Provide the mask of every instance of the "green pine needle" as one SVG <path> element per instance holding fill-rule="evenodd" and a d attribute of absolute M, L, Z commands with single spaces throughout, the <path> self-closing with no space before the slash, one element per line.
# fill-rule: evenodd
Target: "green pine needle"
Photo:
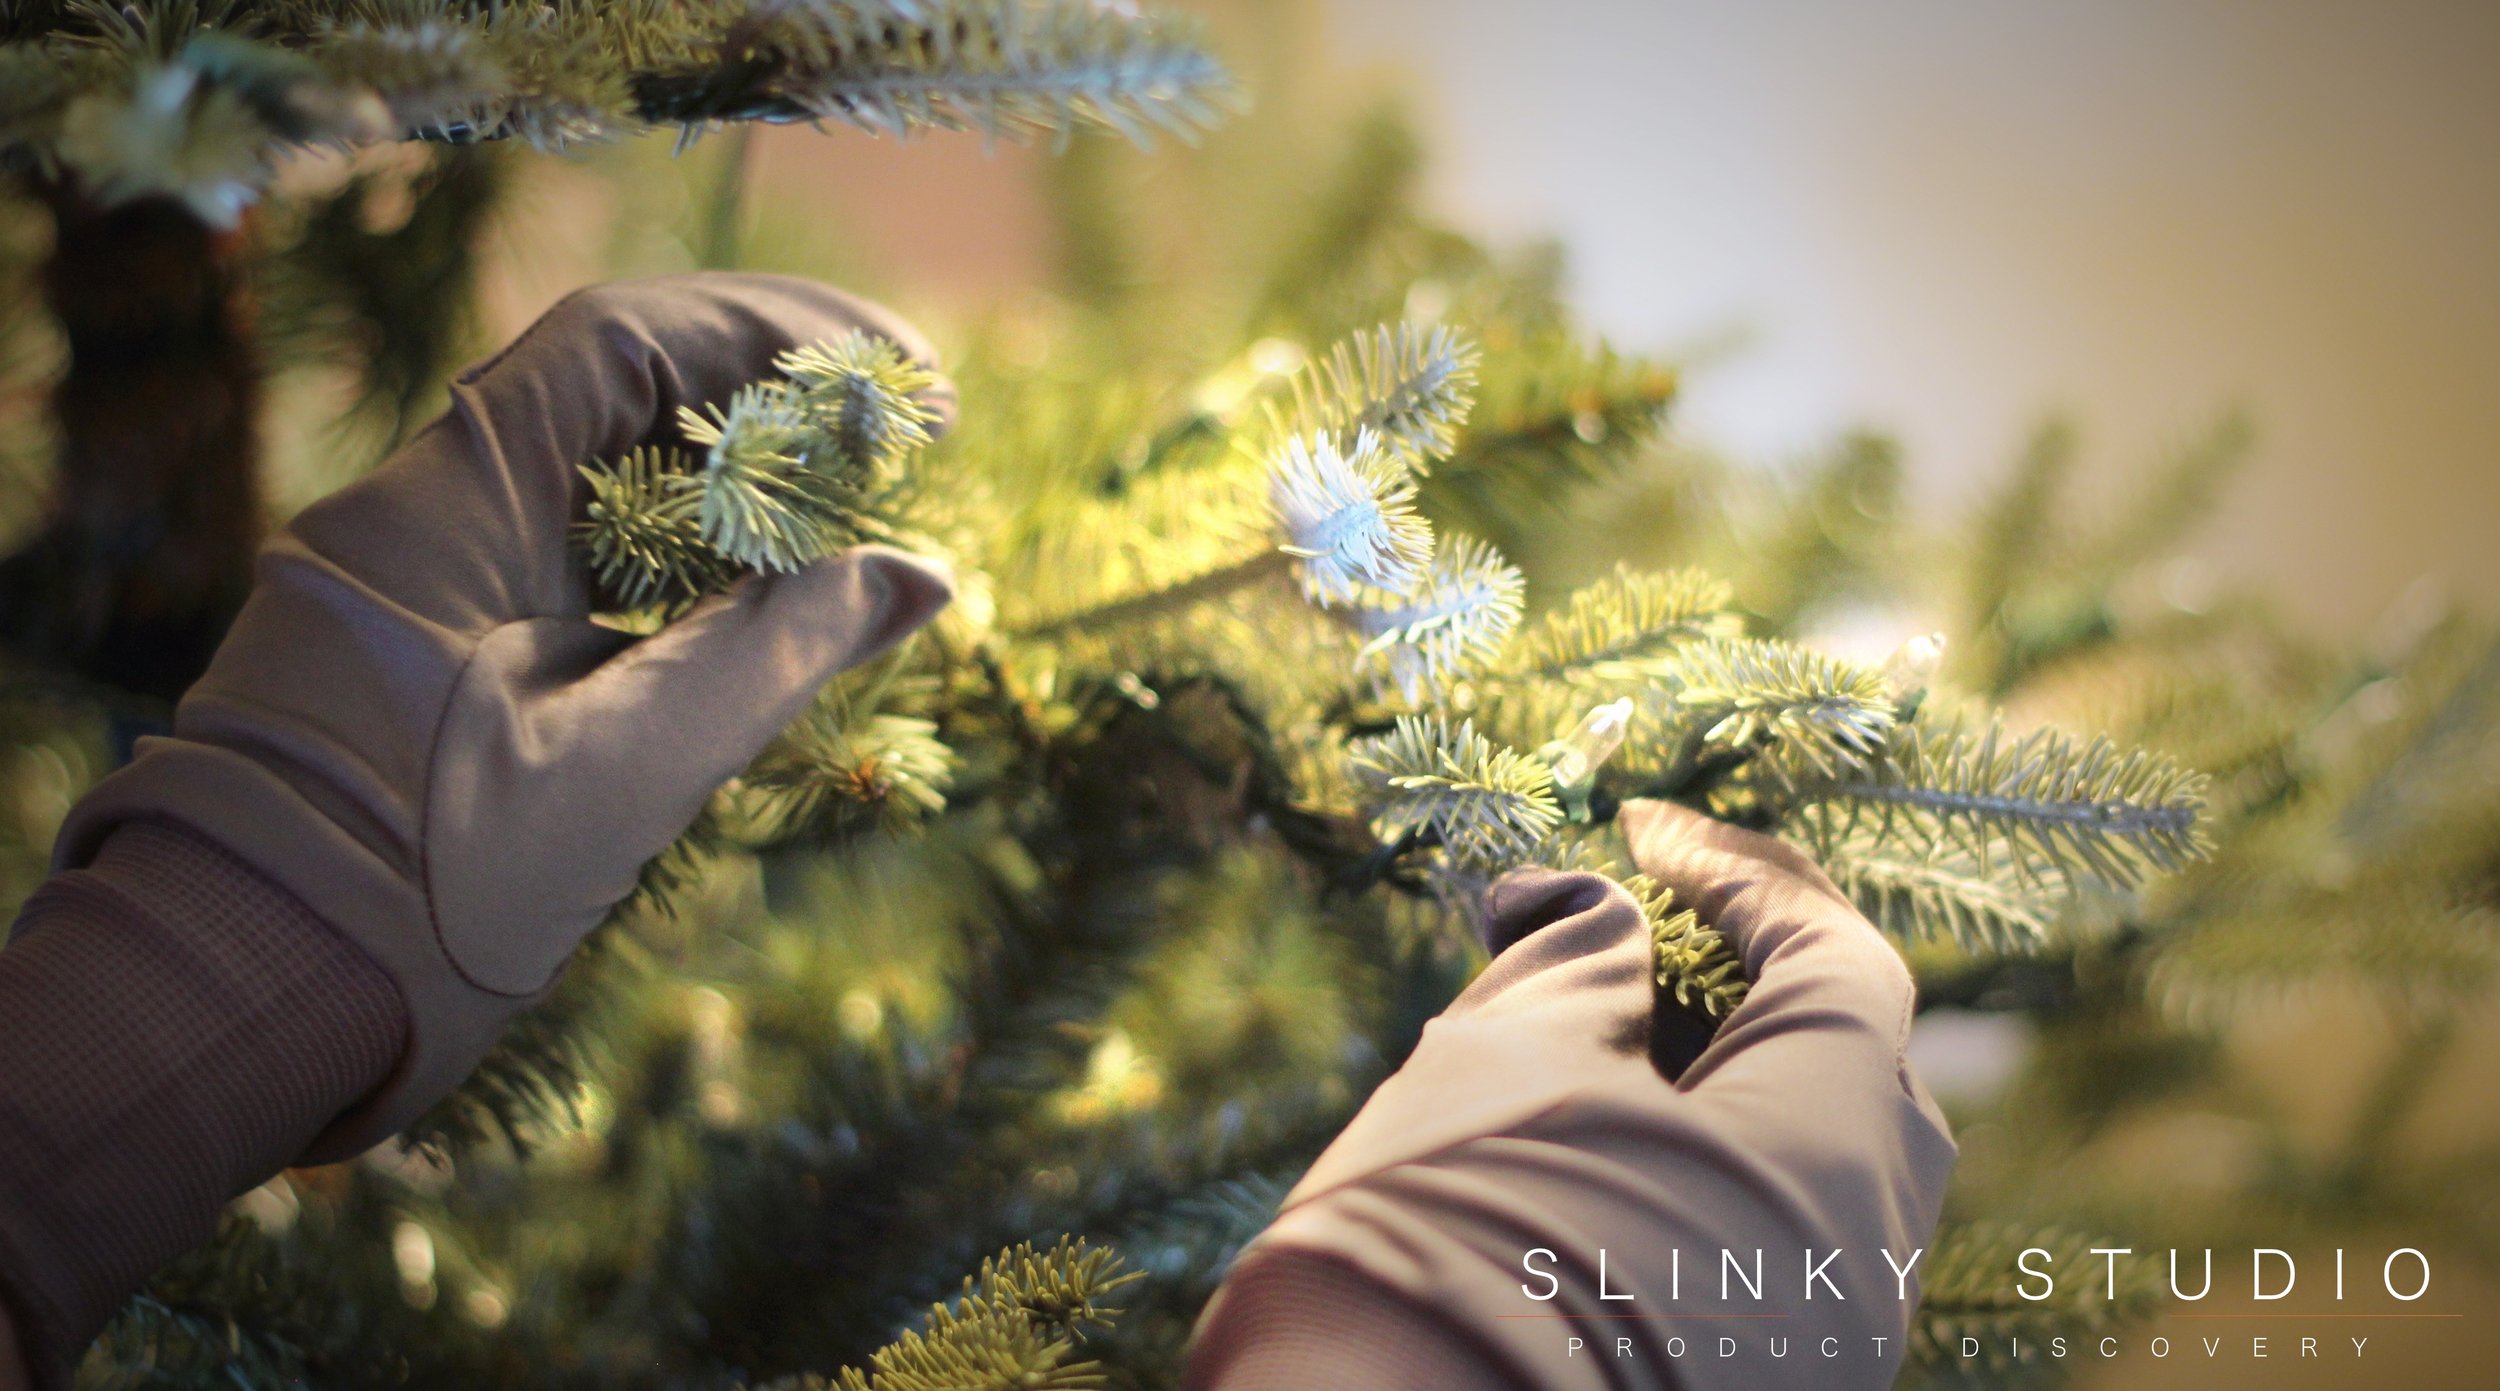
<path fill-rule="evenodd" d="M 1741 622 L 1732 611 L 1732 587 L 1695 569 L 1650 574 L 1619 565 L 1615 573 L 1574 592 L 1562 606 L 1546 613 L 1525 629 L 1502 663 L 1498 673 L 1513 680 L 1644 679 L 1648 664 L 1687 643 L 1702 639 L 1732 639 L 1741 634 Z"/>
<path fill-rule="evenodd" d="M 1650 925 L 1656 986 L 1681 1004 L 1714 1020 L 1724 1020 L 1743 1000 L 1749 988 L 1740 955 L 1718 931 L 1703 924 L 1694 909 L 1676 909 L 1672 891 L 1646 875 L 1633 875 L 1621 881 L 1639 904 Z"/>
<path fill-rule="evenodd" d="M 1438 716 L 1401 716 L 1392 732 L 1355 742 L 1350 760 L 1377 805 L 1376 817 L 1386 842 L 1441 846 L 1457 864 L 1476 870 L 1502 870 L 1531 862 L 1544 848 L 1564 814 L 1554 795 L 1551 770 L 1537 758 L 1499 745 L 1477 733 L 1470 721 L 1452 729 Z"/>
<path fill-rule="evenodd" d="M 841 339 L 807 346 L 781 355 L 774 365 L 795 383 L 795 404 L 847 471 L 887 474 L 931 443 L 939 415 L 923 398 L 939 383 L 935 372 L 911 359 L 894 342 L 863 332 L 854 332 Z"/>
<path fill-rule="evenodd" d="M 778 466 L 759 456 L 741 453 L 717 454 L 704 476 L 698 517 L 702 538 L 730 562 L 753 571 L 793 572 L 832 553 L 852 538 L 845 519 L 856 496 L 836 481 L 794 466 Z"/>
<path fill-rule="evenodd" d="M 229 226 L 265 192 L 284 156 L 299 148 L 413 138 L 453 141 L 519 139 L 548 151 L 670 126 L 686 137 L 726 121 L 840 121 L 879 133 L 968 128 L 995 139 L 1105 127 L 1145 145 L 1159 132 L 1191 139 L 1240 105 L 1237 89 L 1190 22 L 1082 0 L 882 0 L 878 3 L 783 4 L 773 0 L 690 0 L 686 3 L 592 4 L 534 0 L 462 8 L 428 0 L 350 0 L 248 8 L 205 2 L 121 7 L 81 0 L 49 24 L 12 26 L 34 34 L 0 69 L 0 154 L 68 170 L 91 194 L 112 203 L 157 194 L 181 200 L 212 225 Z M 49 65 L 68 79 L 15 82 L 19 69 Z"/>
<path fill-rule="evenodd" d="M 874 531 L 876 496 L 892 484 L 903 463 L 930 441 L 937 415 L 920 397 L 935 384 L 934 374 L 910 361 L 890 343 L 855 332 L 842 339 L 788 352 L 778 360 L 786 379 L 750 384 L 734 393 L 727 405 L 680 409 L 680 430 L 706 454 L 696 518 L 702 540 L 743 569 L 794 571 Z"/>
<path fill-rule="evenodd" d="M 1364 594 L 1338 615 L 1367 640 L 1361 658 L 1412 702 L 1473 670 L 1486 666 L 1501 652 L 1521 619 L 1525 577 L 1483 540 L 1462 534 L 1443 543 L 1419 586 L 1404 595 Z"/>
<path fill-rule="evenodd" d="M 1816 848 L 1821 866 L 1877 927 L 1902 942 L 1950 941 L 1964 951 L 1977 954 L 2007 954 L 2037 950 L 2056 921 L 2068 891 L 2061 875 L 2044 869 L 2035 883 L 2008 883 L 1982 872 L 1976 857 L 1952 837 L 1920 837 L 1921 827 L 1897 821 L 1887 835 L 1862 826 L 1837 845 Z"/>
<path fill-rule="evenodd" d="M 2117 889 L 2131 888 L 2152 871 L 2175 871 L 2206 853 L 2199 821 L 2206 778 L 2148 750 L 2124 750 L 2104 736 L 2085 742 L 2049 728 L 2017 737 L 1993 722 L 1978 730 L 1958 722 L 1932 728 L 1913 726 L 1899 733 L 1883 760 L 1838 774 L 1804 790 L 1803 825 L 1818 844 L 1832 845 L 1854 835 L 1871 834 L 1881 843 L 1900 837 L 1951 845 L 1985 878 L 2007 872 L 2027 888 L 2087 877 Z"/>
<path fill-rule="evenodd" d="M 1896 716 L 1880 673 L 1777 639 L 1708 639 L 1677 648 L 1665 669 L 1675 705 L 1705 743 L 1724 748 L 1769 750 L 1765 765 L 1779 778 L 1805 771 L 1828 778 L 1865 767 L 1882 753 Z"/>
<path fill-rule="evenodd" d="M 1378 436 L 1393 455 L 1419 474 L 1450 452 L 1473 404 L 1478 350 L 1450 328 L 1401 323 L 1381 326 L 1337 343 L 1325 357 L 1314 360 L 1292 383 L 1291 434 L 1323 434 L 1345 442 L 1366 430 Z"/>
<path fill-rule="evenodd" d="M 870 826 L 892 834 L 921 828 L 944 812 L 954 780 L 955 757 L 929 720 L 884 713 L 853 720 L 833 702 L 823 702 L 776 739 L 745 773 L 745 786 L 767 803 L 758 812 L 773 840 L 800 833 L 838 834 Z"/>
<path fill-rule="evenodd" d="M 847 1368 L 831 1381 L 810 1376 L 773 1382 L 761 1391 L 1091 1391 L 1107 1384 L 1101 1363 L 1074 1359 L 1080 1334 L 1111 1326 L 1122 1310 L 1103 1302 L 1142 1275 L 1123 1271 L 1114 1252 L 1065 1237 L 1045 1252 L 1025 1242 L 986 1260 L 953 1303 L 932 1306 L 925 1328 L 907 1332 L 871 1357 L 869 1371 Z"/>
<path fill-rule="evenodd" d="M 730 570 L 704 540 L 697 516 L 702 497 L 692 460 L 680 450 L 638 449 L 612 464 L 593 464 L 580 468 L 592 491 L 584 521 L 575 526 L 576 537 L 605 596 L 623 611 L 689 600 L 724 586 Z"/>
<path fill-rule="evenodd" d="M 923 129 L 973 130 L 995 139 L 1050 133 L 1064 138 L 1082 125 L 1108 128 L 1143 146 L 1159 131 L 1190 140 L 1240 103 L 1227 71 L 1204 49 L 1195 24 L 1171 16 L 1143 15 L 1088 0 L 910 0 L 906 3 L 732 8 L 716 33 L 634 79 L 639 114 L 646 120 L 690 124 L 729 119 L 838 120 L 872 132 L 902 134 Z"/>

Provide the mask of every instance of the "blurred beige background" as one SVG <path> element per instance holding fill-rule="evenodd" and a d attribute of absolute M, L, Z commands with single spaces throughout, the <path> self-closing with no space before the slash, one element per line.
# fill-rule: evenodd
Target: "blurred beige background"
<path fill-rule="evenodd" d="M 1922 499 L 1949 508 L 2007 457 L 2043 410 L 2068 410 L 2084 425 L 2089 460 L 2122 475 L 2234 402 L 2255 412 L 2262 448 L 2204 549 L 2220 570 L 2280 586 L 2301 611 L 2340 628 L 2366 620 L 2417 575 L 2431 574 L 2488 610 L 2500 599 L 2500 4 L 2165 0 L 1992 4 L 1952 0 L 1541 0 L 1332 0 L 1332 39 L 1344 58 L 1411 71 L 1435 133 L 1435 196 L 1467 224 L 1514 236 L 1557 230 L 1571 248 L 1576 294 L 1597 326 L 1636 345 L 1750 341 L 1690 380 L 1682 422 L 1702 439 L 1773 459 L 1866 423 L 1904 438 Z"/>

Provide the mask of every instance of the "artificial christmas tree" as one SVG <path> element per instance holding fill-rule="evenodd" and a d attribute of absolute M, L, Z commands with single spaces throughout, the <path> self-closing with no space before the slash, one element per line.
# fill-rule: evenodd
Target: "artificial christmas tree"
<path fill-rule="evenodd" d="M 1625 795 L 1664 795 L 1803 840 L 1913 956 L 1927 1003 L 2038 1020 L 2028 1066 L 1979 1122 L 1931 1270 L 1916 1376 L 2010 1384 L 2044 1368 L 1955 1355 L 1962 1335 L 2122 1321 L 2143 1299 L 2014 1304 L 2002 1278 L 2025 1246 L 2085 1250 L 2106 1230 L 2184 1243 L 2298 1221 L 2342 1232 L 2431 1204 L 2493 1260 L 2480 1186 L 2383 1149 L 2424 1063 L 2489 979 L 2493 682 L 2486 638 L 2460 620 L 2403 623 L 2361 659 L 2315 649 L 2245 608 L 2170 612 L 2133 594 L 2241 442 L 2234 428 L 2188 453 L 2138 512 L 2081 537 L 2051 524 L 2070 447 L 2048 436 L 1970 538 L 1924 535 L 1897 507 L 1897 460 L 1861 439 L 1792 484 L 1723 468 L 1660 433 L 1674 373 L 1588 342 L 1567 320 L 1550 260 L 1492 255 L 1414 211 L 1411 139 L 1373 118 L 1309 195 L 1309 150 L 1216 149 L 1200 168 L 1236 225 L 1183 276 L 1172 221 L 1112 147 L 1079 145 L 1055 172 L 1067 254 L 1058 296 L 999 312 L 950 355 L 961 420 L 932 443 L 913 370 L 865 340 L 830 343 L 687 424 L 679 450 L 581 462 L 594 486 L 578 539 L 621 624 L 649 626 L 730 577 L 871 536 L 951 555 L 962 599 L 905 651 L 843 681 L 713 806 L 567 978 L 409 1149 L 280 1179 L 241 1202 L 225 1240 L 165 1273 L 90 1359 L 93 1385 L 749 1386 L 879 1362 L 880 1385 L 1168 1385 L 1195 1311 L 1286 1188 L 1477 964 L 1457 920 L 1484 879 L 1517 862 L 1623 865 L 1607 820 Z M 2413 1038 L 2335 1156 L 2259 1141 L 2254 1196 L 2162 1190 L 2096 1146 L 2134 1118 L 2233 1089 L 2216 1032 L 2270 983 L 2305 976 L 2383 982 Z M 10 697 L 11 889 L 23 892 L 58 812 L 110 758 L 110 704 L 47 684 Z M 1744 989 L 1710 927 L 1648 893 L 1662 976 L 1662 1067 L 1697 1045 Z M 447 301 L 410 316 L 369 359 L 377 392 L 405 403 L 438 371 Z M 768 116 L 767 81 L 710 51 L 649 90 Z M 474 224 L 463 154 L 414 187 L 411 235 Z M 1824 651 L 1830 620 L 1878 604 L 1918 615 L 1864 662 Z M 1105 1244 L 1137 1272 L 1108 1331 L 1084 1313 L 1111 1267 L 1051 1242 L 1068 1232 Z M 594 104 L 551 99 L 466 128 L 569 139 Z M 1010 1289 L 994 1269 L 955 1314 L 926 1315 L 989 1255 L 1028 1240 Z M 284 244 L 297 259 L 365 245 L 351 220 Z M 631 44 L 586 38 L 581 72 L 608 82 Z M 992 13 L 899 1 L 842 14 Z M 576 69 L 510 58 L 554 92 Z"/>

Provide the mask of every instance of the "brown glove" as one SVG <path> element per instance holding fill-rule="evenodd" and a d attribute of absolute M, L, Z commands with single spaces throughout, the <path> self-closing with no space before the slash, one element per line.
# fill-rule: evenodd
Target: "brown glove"
<path fill-rule="evenodd" d="M 1917 1291 L 1913 1255 L 1933 1233 L 1954 1151 L 1942 1118 L 1903 1064 L 1913 987 L 1899 957 L 1804 855 L 1782 844 L 1661 803 L 1633 802 L 1622 813 L 1636 862 L 1734 939 L 1755 986 L 1698 1059 L 1670 1084 L 1648 1054 L 1654 1001 L 1648 926 L 1627 892 L 1596 874 L 1525 871 L 1498 881 L 1487 900 L 1487 946 L 1497 955 L 1288 1197 L 1277 1222 L 1244 1254 L 1202 1323 L 1187 1383 L 1198 1391 L 1284 1391 L 1289 1387 L 1360 1384 L 1374 1391 L 1514 1391 L 1609 1387 L 1880 1388 L 1891 1384 Z M 1760 1248 L 1764 1289 L 1757 1301 L 1741 1282 L 1721 1298 L 1722 1250 L 1750 1277 Z M 1812 1283 L 1808 1264 L 1839 1249 Z"/>
<path fill-rule="evenodd" d="M 578 464 L 677 438 L 676 409 L 725 399 L 789 348 L 865 327 L 928 356 L 907 328 L 878 309 L 811 282 L 772 276 L 700 274 L 588 289 L 560 303 L 504 352 L 457 380 L 452 410 L 374 474 L 303 512 L 262 556 L 254 592 L 207 673 L 180 704 L 172 738 L 153 739 L 74 810 L 56 848 L 56 868 L 85 866 L 116 827 L 137 820 L 169 821 L 203 836 L 272 879 L 381 964 L 407 1003 L 409 1038 L 389 1082 L 325 1131 L 306 1159 L 341 1158 L 394 1132 L 466 1076 L 510 1017 L 544 993 L 582 937 L 635 885 L 638 869 L 836 673 L 876 656 L 929 619 L 951 596 L 942 568 L 889 550 L 857 549 L 795 574 L 747 579 L 650 638 L 634 639 L 590 620 L 591 588 L 567 538 L 585 500 Z"/>
<path fill-rule="evenodd" d="M 154 1266 L 208 1237 L 221 1204 L 285 1164 L 347 1155 L 390 1133 L 463 1078 L 508 1017 L 546 988 L 580 938 L 633 885 L 638 867 L 834 673 L 874 656 L 930 617 L 949 595 L 940 570 L 889 551 L 859 550 L 790 576 L 746 581 L 653 638 L 634 640 L 588 621 L 589 586 L 565 535 L 583 502 L 578 463 L 676 437 L 675 408 L 725 399 L 787 348 L 865 327 L 927 357 L 915 335 L 881 311 L 811 283 L 769 276 L 696 275 L 590 290 L 561 303 L 503 354 L 459 379 L 451 412 L 374 475 L 303 514 L 267 552 L 252 599 L 174 726 L 74 810 L 57 848 L 57 874 L 26 906 L 0 959 L 0 1388 L 13 1384 L 12 1328 L 39 1386 L 66 1386 L 77 1353 Z"/>

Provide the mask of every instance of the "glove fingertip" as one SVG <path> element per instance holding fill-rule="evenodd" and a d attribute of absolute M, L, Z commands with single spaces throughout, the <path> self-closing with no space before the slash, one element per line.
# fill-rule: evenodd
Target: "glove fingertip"
<path fill-rule="evenodd" d="M 881 591 L 883 612 L 880 628 L 892 633 L 889 643 L 922 627 L 952 602 L 956 591 L 951 567 L 943 560 L 880 547 L 869 547 L 855 553 L 864 576 Z"/>
<path fill-rule="evenodd" d="M 1711 824 L 1707 817 L 1686 807 L 1651 798 L 1639 798 L 1624 801 L 1616 819 L 1637 862 L 1650 853 L 1663 850 L 1672 842 L 1692 835 L 1697 828 L 1705 828 Z"/>

